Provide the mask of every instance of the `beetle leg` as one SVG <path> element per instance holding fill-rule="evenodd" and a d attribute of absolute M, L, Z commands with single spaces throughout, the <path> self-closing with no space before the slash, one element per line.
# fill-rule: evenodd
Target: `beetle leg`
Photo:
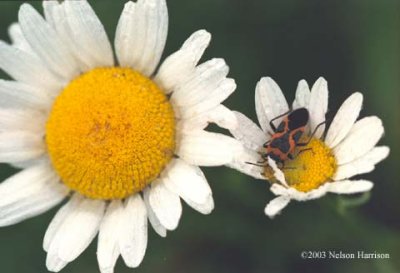
<path fill-rule="evenodd" d="M 296 157 L 300 155 L 302 153 L 306 151 L 309 151 L 310 150 L 314 153 L 312 150 L 312 148 L 305 148 L 307 149 L 303 149 L 298 152 L 296 156 Z"/>
<path fill-rule="evenodd" d="M 273 120 L 271 120 L 269 124 L 271 128 L 274 132 L 276 132 L 276 128 L 274 124 L 273 125 Z M 271 135 L 272 135 L 269 131 L 268 133 Z"/>
<path fill-rule="evenodd" d="M 263 144 L 263 147 L 266 148 L 269 144 L 271 141 L 272 140 L 269 140 Z"/>
<path fill-rule="evenodd" d="M 247 164 L 256 166 L 261 167 L 265 167 L 265 165 L 253 163 L 251 162 L 244 162 Z"/>
<path fill-rule="evenodd" d="M 319 127 L 325 124 L 326 124 L 326 120 L 324 120 L 324 121 L 318 124 L 311 135 L 311 137 L 313 137 L 318 129 L 319 129 Z"/>
<path fill-rule="evenodd" d="M 327 122 L 325 121 L 322 122 L 316 126 L 316 127 L 310 136 L 307 142 L 301 143 L 297 143 L 296 146 L 307 146 L 311 141 L 316 132 L 319 128 L 321 126 Z"/>
<path fill-rule="evenodd" d="M 256 162 L 259 163 L 265 163 L 266 161 L 266 159 L 265 158 L 261 158 L 263 159 Z"/>
<path fill-rule="evenodd" d="M 276 132 L 276 128 L 274 124 L 273 125 L 273 121 L 274 121 L 290 113 L 292 111 L 290 110 L 272 119 L 269 124 L 271 128 L 274 132 Z"/>
<path fill-rule="evenodd" d="M 266 153 L 263 151 L 257 151 L 257 155 L 258 154 L 263 158 L 265 158 Z"/>
<path fill-rule="evenodd" d="M 284 169 L 298 169 L 295 167 L 283 167 L 285 168 L 281 168 Z"/>

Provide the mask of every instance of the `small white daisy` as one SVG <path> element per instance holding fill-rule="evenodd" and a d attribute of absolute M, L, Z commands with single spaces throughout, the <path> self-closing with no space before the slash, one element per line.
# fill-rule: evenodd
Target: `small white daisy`
<path fill-rule="evenodd" d="M 167 35 L 168 14 L 165 0 L 140 0 L 126 3 L 118 23 L 115 39 L 116 62 L 104 28 L 87 1 L 43 1 L 45 19 L 30 4 L 22 4 L 19 13 L 19 22 L 12 25 L 9 30 L 13 45 L 0 41 L 0 67 L 16 81 L 0 80 L 0 161 L 24 169 L 0 184 L 0 226 L 8 226 L 47 211 L 69 196 L 70 200 L 59 210 L 46 231 L 43 247 L 47 254 L 47 268 L 51 271 L 59 271 L 81 254 L 99 232 L 97 255 L 101 272 L 112 272 L 120 254 L 128 267 L 137 267 L 143 259 L 147 244 L 147 219 L 160 236 L 166 236 L 166 231 L 177 227 L 182 211 L 181 198 L 191 207 L 206 215 L 214 209 L 212 193 L 203 173 L 198 166 L 215 166 L 229 163 L 242 148 L 238 141 L 225 135 L 204 131 L 205 127 L 212 122 L 224 127 L 236 125 L 235 115 L 221 104 L 236 88 L 234 80 L 227 77 L 229 68 L 222 59 L 213 59 L 197 65 L 211 38 L 208 32 L 201 30 L 192 34 L 179 50 L 167 58 L 155 73 L 163 51 Z"/>
<path fill-rule="evenodd" d="M 265 213 L 272 218 L 288 205 L 291 200 L 304 201 L 319 198 L 327 193 L 350 194 L 368 191 L 373 187 L 373 183 L 365 180 L 349 180 L 352 176 L 370 172 L 374 169 L 376 164 L 386 158 L 389 153 L 389 148 L 385 146 L 375 146 L 384 133 L 381 120 L 375 116 L 367 117 L 357 120 L 362 106 L 363 97 L 361 93 L 354 93 L 342 104 L 325 135 L 325 125 L 323 124 L 328 107 L 328 93 L 327 82 L 322 78 L 318 79 L 310 91 L 308 85 L 304 80 L 300 81 L 297 88 L 295 100 L 290 108 L 279 86 L 270 78 L 263 78 L 257 83 L 255 99 L 256 111 L 261 129 L 243 114 L 235 112 L 238 121 L 236 127 L 230 129 L 231 133 L 245 146 L 244 153 L 237 156 L 234 162 L 227 165 L 233 168 L 259 179 L 269 179 L 272 183 L 271 190 L 277 197 L 266 205 Z M 296 149 L 297 156 L 292 160 L 288 159 L 278 168 L 277 163 L 268 156 L 267 162 L 259 164 L 264 166 L 258 166 L 248 163 L 262 162 L 261 153 L 265 153 L 264 143 L 270 140 L 274 130 L 269 126 L 271 120 L 289 111 L 305 107 L 309 113 L 309 121 L 302 138 L 307 145 Z M 274 120 L 274 124 L 278 126 L 284 117 Z"/>

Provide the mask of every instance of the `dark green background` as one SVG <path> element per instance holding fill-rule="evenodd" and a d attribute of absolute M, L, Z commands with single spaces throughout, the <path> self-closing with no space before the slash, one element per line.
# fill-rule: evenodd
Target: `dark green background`
<path fill-rule="evenodd" d="M 213 34 L 213 39 L 204 59 L 223 56 L 231 68 L 230 76 L 237 80 L 238 90 L 225 102 L 229 107 L 236 109 L 255 119 L 254 100 L 254 86 L 261 76 L 271 76 L 276 80 L 291 102 L 298 80 L 305 79 L 311 84 L 321 75 L 328 80 L 330 93 L 329 118 L 333 115 L 345 98 L 355 91 L 363 92 L 365 99 L 362 115 L 377 115 L 383 119 L 386 131 L 381 143 L 391 147 L 391 155 L 373 173 L 362 176 L 375 182 L 375 186 L 370 195 L 363 195 L 352 198 L 329 195 L 319 200 L 302 203 L 293 202 L 274 220 L 268 219 L 263 212 L 266 203 L 273 198 L 266 184 L 226 168 L 206 168 L 205 172 L 213 190 L 216 207 L 212 215 L 204 216 L 185 206 L 179 228 L 164 239 L 159 237 L 151 230 L 147 252 L 144 261 L 135 272 L 156 272 L 193 273 L 214 272 L 223 273 L 247 272 L 300 273 L 306 272 L 379 273 L 400 273 L 400 200 L 399 165 L 400 113 L 400 1 L 354 0 L 349 1 L 293 0 L 270 1 L 218 0 L 191 1 L 185 0 L 169 0 L 170 24 L 165 56 L 178 49 L 183 41 L 195 30 L 205 28 Z M 45 272 L 45 254 L 42 248 L 42 237 L 57 208 L 43 215 L 16 225 L 0 229 L 0 272 Z M 389 253 L 390 260 L 352 260 L 304 260 L 299 256 L 302 250 L 315 251 L 341 250 L 345 252 L 363 251 Z M 104 1 L 91 1 L 112 39 L 124 1 Z M 62 272 L 98 273 L 96 258 L 96 242 Z M 8 25 L 17 19 L 18 8 L 22 1 L 0 1 L 0 39 L 9 40 L 6 33 Z M 2 164 L 0 176 L 2 180 L 14 171 Z M 133 272 L 119 261 L 115 272 Z M 32 4 L 40 9 L 41 3 L 37 1 Z"/>

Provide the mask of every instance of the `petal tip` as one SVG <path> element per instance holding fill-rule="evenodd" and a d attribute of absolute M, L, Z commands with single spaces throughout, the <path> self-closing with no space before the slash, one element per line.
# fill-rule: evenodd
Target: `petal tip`
<path fill-rule="evenodd" d="M 23 21 L 25 16 L 29 15 L 27 14 L 35 13 L 37 12 L 31 5 L 27 3 L 23 3 L 20 7 L 18 13 L 18 17 L 19 21 Z"/>
<path fill-rule="evenodd" d="M 317 79 L 316 83 L 317 82 L 321 84 L 327 84 L 327 82 L 325 78 L 321 76 Z"/>
<path fill-rule="evenodd" d="M 201 36 L 205 36 L 203 37 L 205 38 L 211 39 L 211 33 L 209 32 L 205 29 L 200 29 L 195 32 L 195 33 Z"/>

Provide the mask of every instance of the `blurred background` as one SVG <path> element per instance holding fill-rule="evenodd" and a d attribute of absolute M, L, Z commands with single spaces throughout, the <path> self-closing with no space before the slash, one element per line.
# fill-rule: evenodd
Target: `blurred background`
<path fill-rule="evenodd" d="M 227 168 L 204 168 L 213 192 L 216 206 L 212 215 L 204 216 L 185 206 L 178 230 L 169 233 L 165 240 L 150 230 L 147 253 L 139 269 L 129 269 L 119 260 L 115 272 L 149 272 L 200 273 L 207 272 L 230 273 L 243 272 L 304 273 L 308 272 L 375 273 L 400 273 L 400 173 L 398 165 L 400 160 L 400 0 L 351 0 L 347 1 L 321 0 L 204 0 L 200 1 L 168 0 L 170 20 L 169 33 L 164 56 L 174 52 L 191 33 L 203 27 L 213 34 L 212 42 L 203 59 L 222 56 L 230 66 L 230 76 L 236 79 L 238 88 L 225 104 L 244 113 L 255 121 L 254 86 L 261 76 L 271 76 L 280 85 L 288 100 L 292 101 L 297 82 L 305 78 L 311 86 L 319 76 L 325 77 L 329 85 L 330 94 L 328 121 L 342 103 L 353 91 L 361 91 L 365 96 L 362 116 L 376 115 L 383 119 L 386 133 L 380 143 L 391 147 L 391 155 L 373 173 L 361 176 L 376 182 L 371 194 L 345 197 L 329 195 L 321 199 L 304 203 L 293 202 L 274 220 L 267 219 L 263 211 L 266 203 L 273 198 L 266 182 L 259 181 Z M 42 240 L 48 224 L 58 208 L 14 226 L 0 229 L 0 256 L 1 272 L 45 272 L 45 253 L 42 249 Z M 388 253 L 391 259 L 356 259 L 346 260 L 324 259 L 303 260 L 299 254 L 303 251 L 326 251 L 330 250 L 354 253 L 358 251 Z M 109 36 L 113 41 L 116 24 L 125 1 L 89 0 L 106 27 Z M 89 273 L 99 272 L 96 259 L 96 243 L 94 242 L 83 254 L 61 272 Z M 18 8 L 23 1 L 0 1 L 0 39 L 9 41 L 6 27 L 17 19 Z M 5 165 L 0 165 L 0 182 L 16 171 Z M 42 12 L 40 0 L 31 3 Z M 7 78 L 3 72 L 0 78 Z"/>

